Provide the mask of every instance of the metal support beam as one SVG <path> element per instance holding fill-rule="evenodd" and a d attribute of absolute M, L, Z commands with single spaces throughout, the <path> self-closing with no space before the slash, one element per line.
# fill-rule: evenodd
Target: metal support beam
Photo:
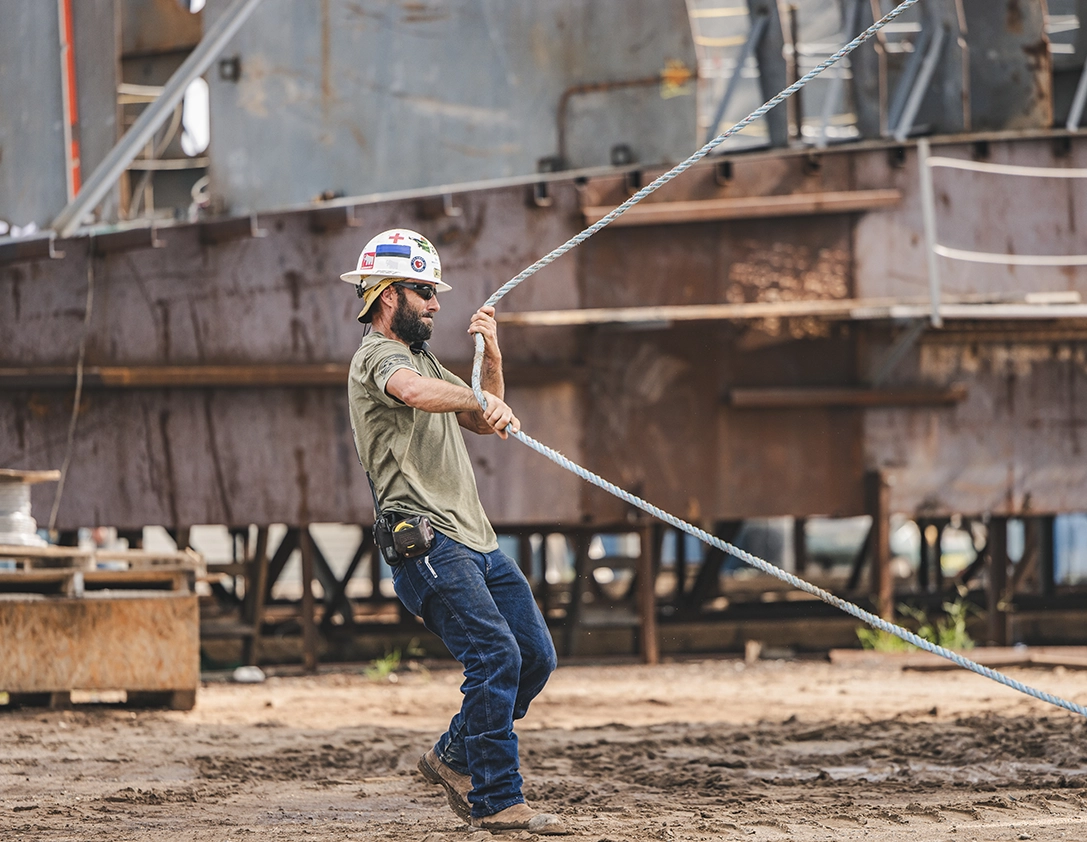
<path fill-rule="evenodd" d="M 918 518 L 916 522 L 919 530 L 920 536 L 918 566 L 916 576 L 917 590 L 923 593 L 928 593 L 930 589 L 930 567 L 931 543 L 928 538 L 928 526 L 933 525 L 930 520 Z"/>
<path fill-rule="evenodd" d="M 660 657 L 657 627 L 655 586 L 660 554 L 663 531 L 661 524 L 647 524 L 640 530 L 641 550 L 637 564 L 637 599 L 639 622 L 639 649 L 643 663 L 651 665 L 659 663 Z"/>
<path fill-rule="evenodd" d="M 900 120 L 894 131 L 894 137 L 900 143 L 905 141 L 912 129 L 914 121 L 929 88 L 942 52 L 947 35 L 946 29 L 940 25 L 936 30 L 927 51 L 916 83 L 912 89 L 908 98 Z"/>
<path fill-rule="evenodd" d="M 925 239 L 931 310 L 930 321 L 933 327 L 942 327 L 942 319 L 940 311 L 941 285 L 936 247 L 936 210 L 931 168 L 928 161 L 930 154 L 930 144 L 928 138 L 922 138 L 918 143 L 918 160 L 921 194 L 922 218 Z"/>
<path fill-rule="evenodd" d="M 764 14 L 755 17 L 739 58 L 708 128 L 705 143 L 712 141 L 718 134 L 718 127 L 733 96 L 744 67 L 765 34 L 769 21 L 769 17 Z"/>
<path fill-rule="evenodd" d="M 847 581 L 846 588 L 848 592 L 856 591 L 859 586 L 864 566 L 871 554 L 871 548 L 875 529 L 873 520 L 852 561 L 850 575 Z"/>
<path fill-rule="evenodd" d="M 918 34 L 911 53 L 893 92 L 888 108 L 887 124 L 892 131 L 899 126 L 902 116 L 911 93 L 914 89 L 916 80 L 927 52 L 932 36 L 932 28 L 924 26 Z"/>
<path fill-rule="evenodd" d="M 831 77 L 827 94 L 824 100 L 821 121 L 819 137 L 816 144 L 820 148 L 826 148 L 828 141 L 827 134 L 829 125 L 834 109 L 841 101 L 845 78 L 839 67 L 836 74 Z M 859 27 L 860 11 L 862 0 L 853 0 L 847 16 L 845 26 L 847 43 L 854 37 Z"/>
<path fill-rule="evenodd" d="M 267 231 L 259 227 L 258 220 L 256 214 L 203 223 L 199 227 L 199 234 L 201 245 L 216 245 L 240 239 L 257 238 L 263 238 L 267 236 Z"/>
<path fill-rule="evenodd" d="M 1074 96 L 1066 126 L 1069 131 L 1078 131 L 1083 113 L 1085 104 L 1087 104 L 1087 62 L 1085 62 Z M 1085 25 L 1081 21 L 1081 26 Z"/>
<path fill-rule="evenodd" d="M 756 45 L 755 54 L 759 69 L 759 80 L 760 94 L 765 102 L 787 86 L 787 72 L 784 54 L 784 34 L 781 24 L 778 3 L 774 0 L 747 0 L 750 15 L 767 17 L 768 25 L 764 35 Z M 769 111 L 765 117 L 770 146 L 774 148 L 787 147 L 789 140 L 788 113 L 786 108 L 778 107 Z"/>
<path fill-rule="evenodd" d="M 21 238 L 0 238 L 0 265 L 23 262 L 31 262 L 46 259 L 59 259 L 65 256 L 64 252 L 57 250 L 55 246 L 55 238 L 53 234 L 44 236 Z"/>
<path fill-rule="evenodd" d="M 317 644 L 317 631 L 315 615 L 315 603 L 313 589 L 313 582 L 315 575 L 315 543 L 307 525 L 299 529 L 299 546 L 301 553 L 302 583 L 301 615 L 300 620 L 303 633 L 303 667 L 308 672 L 316 672 L 318 659 Z"/>
<path fill-rule="evenodd" d="M 54 220 L 51 227 L 62 237 L 68 236 L 78 228 L 85 215 L 93 210 L 106 195 L 117 180 L 152 137 L 162 123 L 181 101 L 189 84 L 203 74 L 262 0 L 235 0 L 216 22 L 165 85 L 161 96 L 141 113 L 131 128 L 87 179 L 73 201 L 68 204 Z"/>
<path fill-rule="evenodd" d="M 944 532 L 949 525 L 948 520 L 942 520 L 936 523 L 936 532 L 935 539 L 932 546 L 932 567 L 934 590 L 938 593 L 942 593 L 944 586 L 944 577 L 942 563 L 942 542 Z"/>
<path fill-rule="evenodd" d="M 324 610 L 321 627 L 325 628 L 332 625 L 332 618 L 337 614 L 341 615 L 344 627 L 354 626 L 354 612 L 352 604 L 346 595 L 346 587 L 347 581 L 353 573 L 352 567 L 342 581 L 331 568 L 315 539 L 312 539 L 312 546 L 314 561 L 314 573 L 317 580 L 322 585 Z"/>
<path fill-rule="evenodd" d="M 580 532 L 568 537 L 573 541 L 575 558 L 574 567 L 574 577 L 571 587 L 571 596 L 566 618 L 566 633 L 564 655 L 571 656 L 575 654 L 577 638 L 582 620 L 584 598 L 586 585 L 593 572 L 588 554 L 589 536 Z"/>
<path fill-rule="evenodd" d="M 377 551 L 373 539 L 373 533 L 371 528 L 364 527 L 362 531 L 362 538 L 343 576 L 338 581 L 330 596 L 326 594 L 326 605 L 333 606 L 339 606 L 345 604 L 350 608 L 350 602 L 347 597 L 346 590 L 361 561 L 365 557 L 371 557 L 371 564 L 375 563 L 370 554 L 376 555 Z M 332 625 L 333 611 L 326 611 L 321 623 L 321 632 L 326 632 Z M 345 625 L 354 626 L 353 613 L 351 617 L 344 616 Z"/>
<path fill-rule="evenodd" d="M 1007 517 L 992 517 L 989 526 L 989 556 L 987 592 L 988 639 L 989 645 L 1002 646 L 1007 645 L 1007 606 L 1005 600 L 1008 561 L 1007 548 Z"/>
<path fill-rule="evenodd" d="M 248 665 L 257 665 L 260 655 L 260 636 L 263 623 L 269 565 L 268 544 L 268 526 L 260 526 L 257 531 L 256 544 L 252 558 L 248 562 L 243 620 L 250 626 L 250 634 L 243 642 L 243 661 Z"/>
<path fill-rule="evenodd" d="M 870 386 L 879 387 L 901 361 L 907 352 L 914 347 L 928 326 L 927 321 L 919 320 L 913 323 L 895 339 L 887 353 L 880 363 L 870 380 Z"/>
<path fill-rule="evenodd" d="M 798 575 L 803 575 L 807 569 L 808 553 L 806 535 L 806 530 L 807 518 L 801 517 L 794 518 L 792 538 L 794 557 L 794 572 Z"/>
<path fill-rule="evenodd" d="M 155 249 L 164 247 L 166 243 L 157 237 L 157 229 L 154 225 L 150 226 L 125 229 L 96 235 L 91 239 L 94 256 L 102 257 L 112 253 L 142 249 Z"/>
<path fill-rule="evenodd" d="M 1038 532 L 1039 584 L 1040 593 L 1045 599 L 1050 599 L 1054 596 L 1056 588 L 1055 573 L 1055 516 L 1050 515 L 1038 517 Z"/>

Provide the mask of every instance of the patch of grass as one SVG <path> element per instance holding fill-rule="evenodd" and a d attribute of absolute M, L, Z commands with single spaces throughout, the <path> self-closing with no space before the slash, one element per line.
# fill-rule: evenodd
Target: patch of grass
<path fill-rule="evenodd" d="M 863 649 L 880 652 L 895 652 L 912 650 L 918 648 L 913 645 L 890 633 L 872 628 L 866 627 L 860 627 L 855 631 Z"/>
<path fill-rule="evenodd" d="M 898 605 L 898 613 L 914 621 L 917 625 L 916 634 L 923 639 L 950 650 L 970 650 L 976 645 L 969 635 L 966 626 L 969 616 L 981 614 L 975 607 L 966 601 L 964 589 L 960 589 L 959 595 L 954 601 L 942 603 L 943 615 L 934 622 L 923 610 L 903 604 Z M 910 651 L 917 647 L 887 632 L 863 627 L 856 632 L 863 649 L 883 652 Z"/>
<path fill-rule="evenodd" d="M 396 671 L 399 668 L 401 660 L 401 649 L 395 649 L 387 653 L 383 658 L 373 660 L 364 673 L 370 679 L 376 681 L 388 680 Z"/>

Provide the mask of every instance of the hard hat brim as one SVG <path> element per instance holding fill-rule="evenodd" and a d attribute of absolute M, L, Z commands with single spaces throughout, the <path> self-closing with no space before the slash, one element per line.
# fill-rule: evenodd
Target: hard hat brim
<path fill-rule="evenodd" d="M 344 281 L 356 285 L 361 284 L 365 284 L 365 279 L 375 277 L 382 279 L 389 276 L 376 276 L 372 273 L 365 273 L 358 270 L 354 270 L 341 274 L 340 278 Z M 403 278 L 403 280 L 420 283 L 434 283 L 436 287 L 437 292 L 444 292 L 451 291 L 452 287 L 448 284 L 442 281 L 433 282 L 421 280 L 413 278 Z"/>

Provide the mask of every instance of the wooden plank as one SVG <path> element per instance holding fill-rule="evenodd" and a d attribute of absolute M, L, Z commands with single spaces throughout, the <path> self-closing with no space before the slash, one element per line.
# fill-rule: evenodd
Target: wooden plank
<path fill-rule="evenodd" d="M 1030 665 L 1035 666 L 1059 666 L 1071 669 L 1087 669 L 1087 652 L 1079 655 L 1068 654 L 1032 653 L 1030 656 Z"/>
<path fill-rule="evenodd" d="M 1006 647 L 993 646 L 961 651 L 962 655 L 984 666 L 995 668 L 1018 666 L 1041 666 L 1050 667 L 1061 666 L 1072 669 L 1087 669 L 1087 647 L 1080 646 Z M 870 650 L 848 649 L 831 649 L 828 655 L 830 662 L 836 665 L 860 667 L 892 667 L 902 669 L 931 671 L 961 669 L 957 665 L 939 656 L 916 649 L 902 652 L 878 652 Z"/>
<path fill-rule="evenodd" d="M 924 298 L 872 298 L 868 299 L 812 299 L 792 301 L 675 305 L 530 311 L 498 314 L 496 319 L 504 325 L 529 326 L 579 326 L 600 324 L 667 325 L 676 322 L 715 321 L 811 317 L 864 321 L 898 319 L 928 319 L 931 314 L 931 304 Z M 1087 316 L 1087 305 L 1024 303 L 1020 300 L 995 302 L 974 296 L 946 296 L 939 311 L 945 320 L 1066 320 L 1073 325 Z M 4 370 L 0 370 L 1 385 Z"/>
<path fill-rule="evenodd" d="M 948 668 L 961 669 L 956 665 L 939 656 L 919 650 L 900 652 L 878 652 L 867 650 L 846 650 L 832 649 L 829 654 L 831 663 L 837 665 L 864 667 L 888 666 L 900 669 L 930 669 L 941 668 L 946 664 Z M 1029 663 L 1029 655 L 1024 651 L 1003 647 L 985 647 L 962 652 L 964 656 L 984 666 L 993 667 L 1024 666 Z"/>
<path fill-rule="evenodd" d="M 51 481 L 58 481 L 60 478 L 60 470 L 28 471 L 4 468 L 0 468 L 0 482 L 20 482 L 30 484 Z"/>
<path fill-rule="evenodd" d="M 193 571 L 186 569 L 145 569 L 141 570 L 88 570 L 83 573 L 84 585 L 113 585 L 134 586 L 144 584 L 152 585 L 165 583 L 170 584 L 173 590 L 187 590 L 187 577 Z"/>
<path fill-rule="evenodd" d="M 955 405 L 967 398 L 967 388 L 963 385 L 954 385 L 946 388 L 890 389 L 845 388 L 734 388 L 730 390 L 727 399 L 730 405 L 739 409 L 784 409 L 822 407 L 857 407 L 926 406 Z"/>
<path fill-rule="evenodd" d="M 634 206 L 610 223 L 610 227 L 619 227 L 811 215 L 858 212 L 893 207 L 901 201 L 901 191 L 894 189 L 873 189 L 853 191 L 835 191 L 809 194 L 801 193 L 784 195 L 670 202 L 660 201 L 642 203 Z M 582 210 L 586 225 L 594 224 L 612 211 L 612 207 L 588 206 Z"/>
<path fill-rule="evenodd" d="M 587 308 L 567 310 L 529 311 L 516 313 L 500 312 L 496 318 L 502 325 L 533 326 L 577 326 L 599 324 L 635 324 L 730 320 L 819 316 L 848 318 L 852 310 L 858 307 L 888 307 L 900 302 L 887 299 L 830 299 L 781 302 L 762 302 L 731 304 L 706 304 L 605 308 Z"/>
<path fill-rule="evenodd" d="M 94 553 L 90 550 L 83 550 L 77 547 L 70 547 L 51 545 L 40 547 L 31 547 L 16 545 L 0 545 L 0 558 L 27 559 L 76 559 L 89 562 Z"/>
<path fill-rule="evenodd" d="M 199 613 L 196 595 L 163 592 L 153 596 L 83 599 L 0 599 L 0 673 L 0 690 L 11 692 L 53 693 L 74 690 L 195 690 L 199 682 Z"/>
<path fill-rule="evenodd" d="M 81 596 L 83 589 L 82 572 L 69 568 L 55 568 L 53 569 L 37 569 L 13 571 L 0 571 L 0 592 L 7 594 L 32 594 L 45 593 L 70 597 Z"/>
<path fill-rule="evenodd" d="M 96 562 L 105 561 L 115 562 L 120 561 L 127 562 L 130 567 L 145 566 L 156 566 L 162 564 L 169 564 L 177 566 L 184 566 L 194 569 L 202 568 L 204 564 L 203 556 L 191 549 L 158 552 L 140 549 L 124 549 L 122 550 L 95 550 L 93 554 Z"/>

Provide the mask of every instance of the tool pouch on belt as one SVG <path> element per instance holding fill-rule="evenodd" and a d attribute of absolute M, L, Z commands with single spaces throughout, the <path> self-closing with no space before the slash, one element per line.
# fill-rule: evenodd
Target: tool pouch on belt
<path fill-rule="evenodd" d="M 373 481 L 367 471 L 368 480 L 373 496 L 375 513 L 374 536 L 377 547 L 390 567 L 425 554 L 433 545 L 434 533 L 428 517 L 393 511 L 383 511 L 380 506 Z"/>
<path fill-rule="evenodd" d="M 428 518 L 421 515 L 413 515 L 391 511 L 385 511 L 375 521 L 375 541 L 388 564 L 393 565 L 425 554 L 433 544 L 434 532 Z"/>

